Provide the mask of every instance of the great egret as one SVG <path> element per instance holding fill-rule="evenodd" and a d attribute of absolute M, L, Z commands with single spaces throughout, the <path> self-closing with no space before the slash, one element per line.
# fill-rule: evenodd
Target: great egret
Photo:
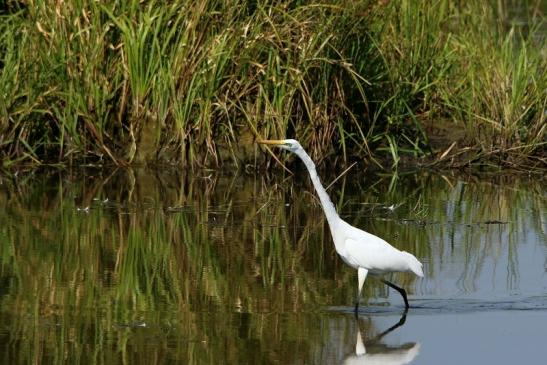
<path fill-rule="evenodd" d="M 345 263 L 358 270 L 358 293 L 354 311 L 357 315 L 362 288 L 368 274 L 375 276 L 396 272 L 412 272 L 418 276 L 423 277 L 422 264 L 410 253 L 398 250 L 382 239 L 374 235 L 352 226 L 341 219 L 319 179 L 314 163 L 298 141 L 291 139 L 283 140 L 262 140 L 257 143 L 268 145 L 273 145 L 296 154 L 306 166 L 326 216 L 336 250 Z M 405 304 L 405 313 L 409 307 L 405 290 L 386 280 L 379 279 L 385 284 L 399 292 L 403 297 Z"/>

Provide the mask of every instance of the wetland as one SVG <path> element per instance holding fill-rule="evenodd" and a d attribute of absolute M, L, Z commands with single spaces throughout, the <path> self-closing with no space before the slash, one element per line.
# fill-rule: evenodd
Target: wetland
<path fill-rule="evenodd" d="M 544 343 L 547 332 L 547 258 L 545 181 L 539 176 L 498 174 L 462 175 L 432 171 L 415 171 L 385 174 L 350 171 L 327 190 L 342 217 L 351 224 L 382 237 L 395 246 L 413 253 L 424 263 L 424 279 L 407 274 L 393 275 L 391 279 L 407 289 L 411 308 L 405 317 L 401 297 L 376 280 L 366 280 L 358 318 L 353 315 L 357 273 L 337 257 L 322 210 L 303 167 L 296 167 L 290 175 L 205 170 L 155 169 L 33 169 L 0 178 L 0 352 L 4 363 L 195 364 L 278 364 L 392 363 L 436 364 L 541 362 L 547 355 Z M 319 171 L 326 186 L 335 178 L 326 171 Z"/>

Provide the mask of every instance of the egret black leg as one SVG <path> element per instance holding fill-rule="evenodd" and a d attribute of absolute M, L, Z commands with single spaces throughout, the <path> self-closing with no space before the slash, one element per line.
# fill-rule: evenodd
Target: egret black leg
<path fill-rule="evenodd" d="M 405 312 L 408 310 L 409 306 L 408 302 L 407 297 L 406 291 L 402 288 L 386 280 L 382 279 L 381 280 L 382 282 L 393 289 L 399 292 L 402 296 L 404 300 L 405 304 Z"/>
<path fill-rule="evenodd" d="M 358 312 L 359 304 L 359 300 L 356 300 L 355 307 L 355 317 L 358 318 Z"/>

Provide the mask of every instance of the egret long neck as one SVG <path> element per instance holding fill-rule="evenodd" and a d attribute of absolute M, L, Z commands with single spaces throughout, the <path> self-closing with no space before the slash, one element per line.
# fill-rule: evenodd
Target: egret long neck
<path fill-rule="evenodd" d="M 322 185 L 317 173 L 316 168 L 314 163 L 309 156 L 303 149 L 300 149 L 295 152 L 298 155 L 305 165 L 309 173 L 312 182 L 318 195 L 331 230 L 336 222 L 340 219 L 333 204 L 328 195 L 326 191 Z"/>

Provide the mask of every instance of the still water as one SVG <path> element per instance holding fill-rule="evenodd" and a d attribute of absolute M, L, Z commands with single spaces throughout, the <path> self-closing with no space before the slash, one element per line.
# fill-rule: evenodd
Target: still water
<path fill-rule="evenodd" d="M 384 175 L 349 173 L 328 190 L 344 219 L 416 255 L 424 264 L 425 279 L 418 279 L 409 274 L 396 274 L 390 279 L 408 289 L 411 308 L 405 317 L 401 297 L 373 278 L 366 281 L 358 320 L 352 314 L 357 282 L 356 272 L 345 265 L 336 255 L 323 214 L 304 171 L 295 170 L 298 176 L 200 171 L 125 169 L 109 171 L 88 168 L 75 171 L 20 171 L 15 178 L 0 177 L 0 354 L 2 363 L 201 364 L 479 364 L 543 363 L 547 357 L 547 227 L 545 181 L 536 177 L 487 175 L 461 176 L 431 172 Z M 325 177 L 325 185 L 335 177 Z"/>

